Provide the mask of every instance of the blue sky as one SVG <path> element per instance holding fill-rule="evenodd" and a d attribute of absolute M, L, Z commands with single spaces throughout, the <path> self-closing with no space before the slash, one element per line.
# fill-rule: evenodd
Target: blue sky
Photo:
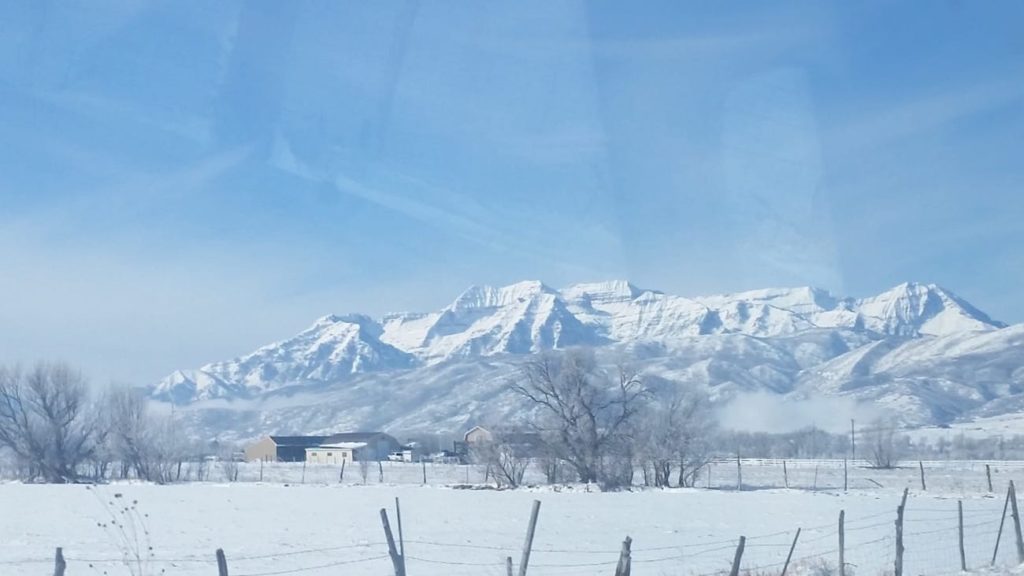
<path fill-rule="evenodd" d="M 290 334 L 327 312 L 437 309 L 470 284 L 540 279 L 554 286 L 613 277 L 683 295 L 808 284 L 859 297 L 908 280 L 942 283 L 1004 322 L 1024 322 L 1020 288 L 1024 275 L 1024 37 L 1020 33 L 1024 4 L 1017 2 L 811 2 L 768 6 L 763 3 L 609 2 L 77 2 L 4 2 L 0 20 L 0 362 L 67 358 L 98 379 L 150 383 L 171 370 L 231 357 Z"/>

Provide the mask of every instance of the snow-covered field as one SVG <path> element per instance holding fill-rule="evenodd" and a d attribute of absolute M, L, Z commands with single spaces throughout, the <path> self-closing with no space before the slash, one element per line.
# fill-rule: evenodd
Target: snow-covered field
<path fill-rule="evenodd" d="M 334 482 L 314 483 L 309 469 L 306 484 L 258 483 L 199 483 L 175 485 L 117 484 L 98 487 L 0 484 L 0 574 L 42 574 L 50 572 L 55 546 L 63 546 L 70 574 L 134 574 L 120 560 L 122 552 L 137 549 L 150 558 L 146 574 L 215 575 L 214 550 L 224 548 L 232 575 L 310 574 L 381 575 L 391 573 L 379 515 L 380 508 L 388 507 L 394 525 L 394 498 L 400 498 L 409 576 L 505 574 L 505 556 L 518 560 L 533 499 L 542 501 L 529 575 L 612 574 L 624 536 L 633 537 L 633 575 L 703 575 L 728 569 L 740 534 L 748 538 L 742 567 L 777 574 L 797 527 L 803 530 L 793 558 L 802 569 L 821 561 L 838 562 L 838 511 L 846 513 L 846 563 L 858 575 L 891 573 L 895 546 L 893 521 L 902 486 L 914 483 L 916 469 L 873 474 L 880 485 L 841 490 L 753 489 L 757 478 L 774 472 L 775 467 L 749 465 L 744 474 L 753 480 L 745 491 L 705 488 L 607 493 L 587 492 L 581 487 L 503 491 L 392 484 L 340 485 Z M 1000 465 L 995 494 L 989 494 L 975 472 L 964 466 L 933 470 L 927 492 L 912 488 L 906 511 L 906 574 L 958 573 L 957 500 L 963 500 L 967 562 L 975 570 L 990 563 L 1002 512 L 1007 479 L 1024 480 L 1024 467 Z M 124 539 L 110 520 L 125 518 L 118 510 L 135 505 L 144 528 Z M 1008 518 L 996 565 L 1011 566 L 1015 555 L 1012 521 Z M 796 462 L 791 472 L 803 479 L 808 467 Z"/>
<path fill-rule="evenodd" d="M 342 475 L 338 465 L 303 465 L 294 463 L 274 463 L 261 466 L 258 462 L 239 464 L 237 481 L 300 484 L 338 484 L 340 479 L 347 485 L 379 484 L 382 471 L 384 484 L 421 485 L 425 476 L 427 485 L 482 484 L 487 480 L 485 467 L 477 465 L 415 464 L 384 462 L 380 468 L 374 463 L 367 468 L 365 482 L 359 465 L 350 465 Z M 844 464 L 842 460 L 787 460 L 785 473 L 782 460 L 762 459 L 743 459 L 739 474 L 735 460 L 724 459 L 715 462 L 702 472 L 697 482 L 697 487 L 730 490 L 736 489 L 740 474 L 744 489 L 796 488 L 808 490 L 840 490 L 844 488 Z M 927 488 L 957 494 L 983 493 L 987 490 L 986 463 L 981 461 L 946 461 L 924 461 Z M 900 467 L 890 470 L 873 469 L 860 461 L 847 465 L 846 486 L 851 489 L 897 490 L 921 488 L 918 462 L 904 462 Z M 997 461 L 990 464 L 994 490 L 1003 490 L 1010 479 L 1024 482 L 1024 461 Z M 526 477 L 527 484 L 544 484 L 544 478 L 540 470 L 530 467 Z M 209 479 L 216 481 L 225 480 L 224 471 L 215 463 L 208 469 Z M 642 475 L 638 471 L 633 481 L 638 484 L 642 483 Z"/>

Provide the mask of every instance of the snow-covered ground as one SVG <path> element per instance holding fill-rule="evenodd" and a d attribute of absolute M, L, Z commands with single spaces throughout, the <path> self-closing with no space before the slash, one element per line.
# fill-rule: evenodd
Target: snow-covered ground
<path fill-rule="evenodd" d="M 354 576 L 391 574 L 378 510 L 388 508 L 394 525 L 394 498 L 400 498 L 409 576 L 505 574 L 505 556 L 518 560 L 533 499 L 542 501 L 529 575 L 612 574 L 624 536 L 633 537 L 633 575 L 705 575 L 728 569 L 740 534 L 747 537 L 743 568 L 777 574 L 798 526 L 803 530 L 793 558 L 799 567 L 838 562 L 838 514 L 845 509 L 846 561 L 858 576 L 892 572 L 895 512 L 903 485 L 914 484 L 916 469 L 883 472 L 855 469 L 868 486 L 842 490 L 753 489 L 777 469 L 773 464 L 745 463 L 743 491 L 704 488 L 605 493 L 573 487 L 497 491 L 411 485 L 416 466 L 386 468 L 397 481 L 403 473 L 411 484 L 379 484 L 371 473 L 367 485 L 341 485 L 323 469 L 307 468 L 307 484 L 269 482 L 199 483 L 177 485 L 117 484 L 97 487 L 0 484 L 0 574 L 48 573 L 56 545 L 64 548 L 69 574 L 134 574 L 120 560 L 123 551 L 137 549 L 150 558 L 147 574 L 204 575 L 215 574 L 214 550 L 224 548 L 232 576 L 283 574 L 342 574 Z M 958 573 L 957 500 L 963 500 L 967 563 L 974 570 L 990 563 L 1004 503 L 1003 494 L 1008 479 L 1024 480 L 1024 466 L 997 465 L 996 493 L 988 495 L 981 472 L 968 466 L 939 467 L 930 464 L 928 491 L 912 488 L 906 511 L 905 574 Z M 1014 563 L 1013 523 L 1008 517 L 996 565 L 1006 568 Z M 120 510 L 134 507 L 139 528 L 123 537 L 111 520 L 127 518 Z M 814 472 L 806 463 L 793 462 L 790 482 Z M 868 472 L 882 488 L 866 482 Z M 725 474 L 724 464 L 712 476 Z"/>
<path fill-rule="evenodd" d="M 418 464 L 384 462 L 379 469 L 376 462 L 367 467 L 365 482 L 360 465 L 349 465 L 342 476 L 340 465 L 304 465 L 295 463 L 270 463 L 263 465 L 257 463 L 239 463 L 237 481 L 300 484 L 338 484 L 340 479 L 346 485 L 379 484 L 382 472 L 384 484 L 415 485 L 427 484 L 436 486 L 460 484 L 485 484 L 488 480 L 485 467 L 480 465 Z M 744 489 L 791 488 L 809 490 L 840 490 L 844 488 L 844 460 L 787 460 L 784 472 L 783 460 L 763 459 L 743 459 L 738 473 L 736 460 L 723 459 L 713 463 L 698 477 L 697 487 L 734 491 L 741 475 Z M 926 486 L 929 490 L 962 495 L 982 494 L 987 492 L 986 461 L 924 461 Z M 884 470 L 869 468 L 863 461 L 847 464 L 845 486 L 851 489 L 899 491 L 906 487 L 920 489 L 920 472 L 918 462 L 904 462 L 896 469 Z M 1004 490 L 1009 480 L 1024 481 L 1024 461 L 992 461 L 989 466 L 995 491 Z M 539 468 L 530 467 L 525 480 L 526 484 L 544 484 L 544 478 Z M 225 481 L 224 471 L 218 463 L 208 467 L 208 480 Z M 642 484 L 642 474 L 638 470 L 633 483 Z"/>
<path fill-rule="evenodd" d="M 1010 438 L 1017 436 L 1024 435 L 1024 412 L 1013 412 L 994 416 L 977 418 L 971 421 L 954 423 L 946 427 L 930 426 L 907 430 L 906 433 L 915 439 L 921 439 L 933 444 L 941 438 L 951 442 L 959 436 L 975 439 L 985 439 Z"/>

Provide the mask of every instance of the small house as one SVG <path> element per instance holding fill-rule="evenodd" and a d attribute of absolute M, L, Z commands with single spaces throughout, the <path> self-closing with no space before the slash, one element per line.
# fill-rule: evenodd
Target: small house
<path fill-rule="evenodd" d="M 493 441 L 493 434 L 487 429 L 481 426 L 475 426 L 467 431 L 464 436 L 464 443 L 470 446 L 484 444 Z"/>
<path fill-rule="evenodd" d="M 367 460 L 366 443 L 360 442 L 339 442 L 335 443 L 327 443 L 314 447 L 306 448 L 306 461 L 312 464 L 330 464 L 337 465 L 358 460 Z"/>
<path fill-rule="evenodd" d="M 394 437 L 382 432 L 353 432 L 334 434 L 327 437 L 322 444 L 346 444 L 357 443 L 364 444 L 355 455 L 357 459 L 377 461 L 387 461 L 389 455 L 401 449 L 401 445 Z"/>

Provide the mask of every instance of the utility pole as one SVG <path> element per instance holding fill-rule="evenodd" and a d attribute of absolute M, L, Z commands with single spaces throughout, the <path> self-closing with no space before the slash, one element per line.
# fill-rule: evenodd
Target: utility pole
<path fill-rule="evenodd" d="M 851 456 L 850 461 L 855 460 L 855 420 L 851 418 L 850 423 L 851 421 L 851 432 L 850 436 L 851 450 Z"/>

